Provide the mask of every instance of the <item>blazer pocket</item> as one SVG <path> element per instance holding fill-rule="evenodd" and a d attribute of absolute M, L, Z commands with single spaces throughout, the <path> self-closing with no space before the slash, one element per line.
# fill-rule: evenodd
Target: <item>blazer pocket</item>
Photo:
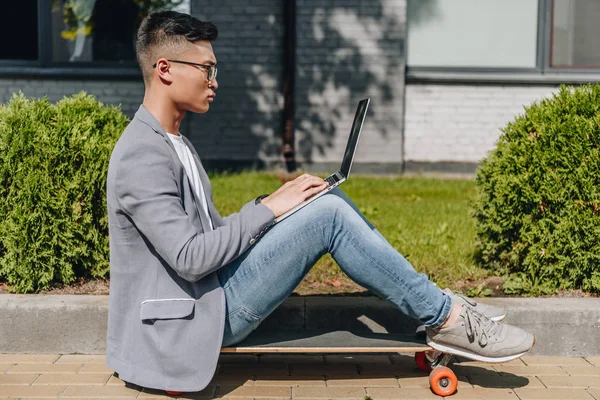
<path fill-rule="evenodd" d="M 179 319 L 187 317 L 194 311 L 195 303 L 194 299 L 158 299 L 154 300 L 147 300 L 143 302 L 142 301 L 140 315 L 141 320 L 174 319 Z"/>

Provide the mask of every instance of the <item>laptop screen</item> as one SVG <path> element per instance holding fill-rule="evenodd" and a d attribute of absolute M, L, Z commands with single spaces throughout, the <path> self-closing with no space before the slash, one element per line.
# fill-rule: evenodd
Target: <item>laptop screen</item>
<path fill-rule="evenodd" d="M 346 179 L 349 175 L 352 163 L 357 146 L 359 138 L 370 100 L 368 98 L 360 101 L 357 108 L 351 131 L 350 135 L 344 155 L 340 172 Z"/>

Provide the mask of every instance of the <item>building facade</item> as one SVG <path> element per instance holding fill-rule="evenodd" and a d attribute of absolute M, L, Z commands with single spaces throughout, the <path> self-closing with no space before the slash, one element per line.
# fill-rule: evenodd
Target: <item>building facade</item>
<path fill-rule="evenodd" d="M 357 101 L 367 96 L 372 99 L 353 171 L 378 172 L 428 171 L 472 173 L 497 139 L 505 125 L 528 104 L 553 94 L 561 83 L 576 84 L 600 81 L 600 23 L 600 0 L 296 0 L 295 135 L 296 159 L 305 170 L 330 171 L 340 163 Z M 130 117 L 142 101 L 143 85 L 135 60 L 133 40 L 139 19 L 154 9 L 173 8 L 216 23 L 220 34 L 214 45 L 219 67 L 219 94 L 207 115 L 187 115 L 181 132 L 192 139 L 206 166 L 221 168 L 270 168 L 282 163 L 284 52 L 283 34 L 285 29 L 282 0 L 20 0 L 0 16 L 0 32 L 16 39 L 0 44 L 0 103 L 6 103 L 17 90 L 34 97 L 48 96 L 52 101 L 83 90 L 106 103 L 119 104 Z"/>

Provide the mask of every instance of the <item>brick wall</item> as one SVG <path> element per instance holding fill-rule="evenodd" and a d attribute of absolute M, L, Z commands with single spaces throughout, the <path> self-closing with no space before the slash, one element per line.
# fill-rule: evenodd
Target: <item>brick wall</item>
<path fill-rule="evenodd" d="M 121 104 L 121 110 L 131 117 L 134 114 L 142 100 L 143 96 L 143 85 L 141 81 L 112 81 L 56 79 L 6 79 L 0 78 L 0 104 L 7 103 L 14 93 L 21 91 L 28 97 L 40 97 L 47 96 L 51 102 L 55 102 L 67 96 L 83 91 L 95 95 L 101 101 L 108 104 Z"/>
<path fill-rule="evenodd" d="M 282 92 L 283 26 L 283 9 L 281 0 L 191 0 L 192 14 L 200 19 L 212 21 L 219 30 L 219 38 L 212 44 L 219 67 L 217 97 L 206 115 L 189 115 L 190 122 L 188 134 L 203 160 L 208 164 L 208 160 L 234 160 L 252 164 L 259 160 L 267 161 L 276 157 L 281 146 L 279 138 L 282 127 L 281 108 L 283 104 Z"/>
<path fill-rule="evenodd" d="M 363 1 L 351 0 L 298 0 L 297 111 L 297 148 L 301 159 L 317 163 L 340 162 L 344 151 L 357 103 L 361 98 L 370 97 L 371 103 L 356 156 L 357 164 L 365 163 L 402 165 L 402 136 L 404 84 L 404 48 L 406 5 L 404 0 Z"/>
<path fill-rule="evenodd" d="M 523 106 L 550 95 L 558 88 L 547 86 L 521 86 L 447 85 L 410 84 L 406 86 L 405 137 L 405 155 L 407 163 L 442 163 L 477 164 L 493 146 L 500 134 L 500 129 L 517 115 L 523 112 Z"/>
<path fill-rule="evenodd" d="M 356 0 L 297 0 L 296 136 L 297 159 L 306 164 L 338 164 L 342 156 L 358 100 L 370 95 L 372 102 L 357 156 L 358 163 L 402 163 L 402 110 L 403 104 L 405 0 L 360 1 Z M 213 159 L 260 160 L 267 163 L 279 161 L 283 126 L 281 110 L 283 105 L 283 6 L 280 0 L 208 1 L 192 0 L 192 13 L 200 18 L 213 21 L 219 27 L 220 37 L 213 45 L 219 63 L 218 96 L 208 115 L 192 116 L 190 125 L 192 140 L 205 160 Z"/>

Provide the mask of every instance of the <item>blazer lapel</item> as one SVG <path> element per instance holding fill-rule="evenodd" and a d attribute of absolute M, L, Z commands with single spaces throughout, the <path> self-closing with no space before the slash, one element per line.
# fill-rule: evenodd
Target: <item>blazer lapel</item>
<path fill-rule="evenodd" d="M 210 222 L 201 204 L 201 199 L 197 198 L 195 191 L 191 183 L 191 179 L 188 175 L 177 153 L 173 144 L 160 124 L 152 114 L 151 114 L 142 104 L 134 116 L 139 119 L 154 130 L 158 134 L 162 135 L 164 139 L 171 148 L 172 159 L 175 164 L 184 171 L 184 184 L 188 185 L 188 190 L 191 195 L 202 224 L 202 228 L 206 231 L 212 230 Z M 193 147 L 190 147 L 189 140 L 182 135 L 184 140 L 192 152 L 198 169 L 200 179 L 204 190 L 205 196 L 207 200 L 209 212 L 213 213 L 210 206 L 212 202 L 208 200 L 208 195 L 206 194 L 206 190 L 208 178 L 201 165 L 198 167 L 199 163 L 199 159 Z"/>

